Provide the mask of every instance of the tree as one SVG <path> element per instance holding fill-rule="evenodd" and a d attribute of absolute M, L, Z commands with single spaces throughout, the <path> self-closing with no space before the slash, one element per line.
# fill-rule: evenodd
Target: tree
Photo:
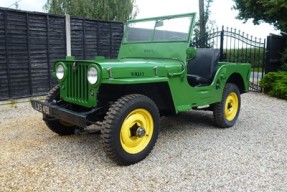
<path fill-rule="evenodd" d="M 198 21 L 196 22 L 193 34 L 194 34 L 194 40 L 197 41 L 198 45 L 195 46 L 202 47 L 209 47 L 212 45 L 206 45 L 208 44 L 206 39 L 207 39 L 208 32 L 207 31 L 211 29 L 213 26 L 215 22 L 209 19 L 210 13 L 210 7 L 213 0 L 199 0 L 199 11 L 200 17 Z"/>
<path fill-rule="evenodd" d="M 112 20 L 121 21 L 125 22 L 127 20 L 135 17 L 138 11 L 137 7 L 135 5 L 135 0 L 48 0 L 44 6 L 44 10 L 48 10 L 48 13 L 63 15 L 68 14 L 72 16 L 76 16 L 88 18 L 92 19 L 107 20 Z"/>
<path fill-rule="evenodd" d="M 194 29 L 201 35 L 199 36 L 203 36 L 206 32 L 206 31 L 209 27 L 209 25 L 213 25 L 213 21 L 209 20 L 210 12 L 210 7 L 213 0 L 199 0 L 199 11 L 200 17 L 197 23 L 196 22 L 197 29 Z"/>
<path fill-rule="evenodd" d="M 19 9 L 19 3 L 17 2 L 15 2 L 15 9 Z"/>
<path fill-rule="evenodd" d="M 234 0 L 235 4 L 233 7 L 234 9 L 239 10 L 239 14 L 237 18 L 246 21 L 249 19 L 253 19 L 253 24 L 258 24 L 263 21 L 269 23 L 273 25 L 278 29 L 286 32 L 287 30 L 287 1 L 285 0 Z"/>
<path fill-rule="evenodd" d="M 206 14 L 204 10 L 205 10 L 204 7 L 204 0 L 199 0 L 199 27 L 200 31 L 199 29 L 200 36 L 203 36 L 206 32 L 206 28 L 205 30 L 206 25 L 205 20 L 205 16 Z"/>

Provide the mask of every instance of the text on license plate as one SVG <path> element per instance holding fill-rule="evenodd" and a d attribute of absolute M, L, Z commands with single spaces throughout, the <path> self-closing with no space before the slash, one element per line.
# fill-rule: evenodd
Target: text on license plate
<path fill-rule="evenodd" d="M 36 110 L 43 113 L 44 114 L 50 115 L 50 108 L 49 107 L 44 105 L 40 103 L 35 103 L 34 108 L 35 106 L 35 110 Z"/>

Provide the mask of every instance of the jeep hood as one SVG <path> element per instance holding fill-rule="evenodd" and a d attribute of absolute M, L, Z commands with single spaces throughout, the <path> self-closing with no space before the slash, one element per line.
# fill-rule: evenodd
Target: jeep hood
<path fill-rule="evenodd" d="M 126 78 L 139 78 L 158 77 L 162 77 L 166 76 L 170 73 L 177 73 L 183 71 L 184 64 L 182 61 L 169 59 L 121 59 L 117 60 L 107 60 L 96 63 L 101 67 L 102 73 L 102 79 L 106 79 L 111 78 L 115 79 Z"/>

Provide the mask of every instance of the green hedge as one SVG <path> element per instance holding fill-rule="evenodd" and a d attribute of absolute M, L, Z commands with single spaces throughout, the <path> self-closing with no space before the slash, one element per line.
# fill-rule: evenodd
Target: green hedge
<path fill-rule="evenodd" d="M 269 95 L 283 99 L 287 100 L 287 72 L 285 71 L 280 71 L 278 72 L 271 72 L 265 75 L 261 81 L 260 82 L 260 87 L 261 85 L 264 89 L 264 92 L 268 94 Z"/>

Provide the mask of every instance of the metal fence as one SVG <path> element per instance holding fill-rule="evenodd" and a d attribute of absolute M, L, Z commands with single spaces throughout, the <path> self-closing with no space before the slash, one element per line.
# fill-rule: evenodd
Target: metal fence
<path fill-rule="evenodd" d="M 251 63 L 252 67 L 250 78 L 250 91 L 261 92 L 262 90 L 259 85 L 259 81 L 263 78 L 265 65 L 265 50 L 266 44 L 265 39 L 263 39 L 251 36 L 239 30 L 232 28 L 226 28 L 222 27 L 222 30 L 214 29 L 203 36 L 194 38 L 193 42 L 193 46 L 198 47 L 211 48 L 211 47 L 220 49 L 220 60 L 222 61 L 240 63 Z"/>
<path fill-rule="evenodd" d="M 64 16 L 60 16 L 41 13 L 20 11 L 10 9 L 0 8 L 0 100 L 4 100 L 25 97 L 45 95 L 52 87 L 56 83 L 55 79 L 51 77 L 52 65 L 55 61 L 64 59 L 67 54 L 66 39 L 66 20 Z M 117 56 L 123 33 L 123 23 L 92 20 L 71 17 L 70 23 L 71 33 L 71 45 L 72 55 L 79 59 L 91 59 L 98 55 L 113 59 Z"/>

